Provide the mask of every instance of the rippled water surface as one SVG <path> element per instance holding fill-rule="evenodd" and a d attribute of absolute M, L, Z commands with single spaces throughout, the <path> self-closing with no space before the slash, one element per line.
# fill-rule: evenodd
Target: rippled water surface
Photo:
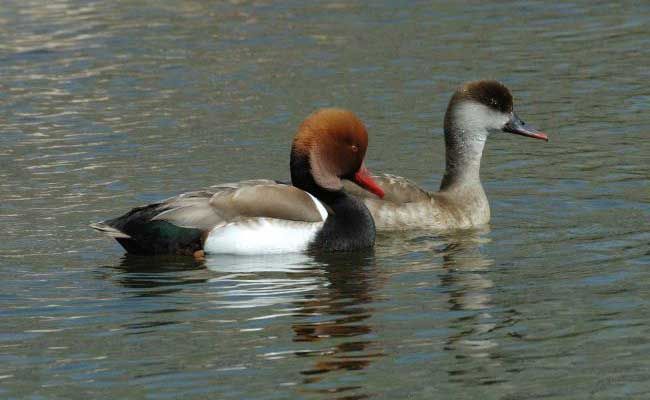
<path fill-rule="evenodd" d="M 0 8 L 0 398 L 429 399 L 436 398 L 473 399 L 644 399 L 650 397 L 650 112 L 650 8 L 646 2 L 517 2 L 448 4 L 435 2 L 169 1 L 6 1 Z M 489 138 L 481 173 L 492 205 L 493 223 L 483 230 L 451 233 L 415 232 L 380 236 L 375 251 L 350 254 L 248 258 L 209 257 L 204 263 L 182 258 L 126 258 L 118 245 L 90 230 L 86 224 L 177 193 L 227 181 L 258 177 L 287 178 L 289 142 L 299 122 L 318 106 L 346 106 L 359 114 L 371 131 L 368 167 L 408 177 L 435 191 L 443 169 L 442 117 L 452 90 L 464 80 L 497 77 L 513 90 L 519 115 L 550 133 L 550 143 L 503 135 Z"/>

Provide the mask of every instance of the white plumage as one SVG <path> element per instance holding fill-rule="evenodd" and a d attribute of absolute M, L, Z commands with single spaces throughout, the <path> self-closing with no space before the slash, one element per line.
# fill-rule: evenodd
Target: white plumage
<path fill-rule="evenodd" d="M 322 222 L 309 222 L 285 220 L 273 218 L 253 218 L 229 223 L 213 228 L 208 235 L 204 245 L 205 253 L 212 254 L 256 255 L 265 254 L 292 253 L 305 251 L 314 239 L 328 217 L 327 211 L 320 201 L 310 194 L 309 195 L 322 217 Z"/>

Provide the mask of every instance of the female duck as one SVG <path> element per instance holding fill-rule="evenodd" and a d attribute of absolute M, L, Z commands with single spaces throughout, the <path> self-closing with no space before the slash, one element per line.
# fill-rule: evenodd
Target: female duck
<path fill-rule="evenodd" d="M 446 153 L 446 169 L 439 191 L 434 193 L 427 192 L 405 178 L 386 174 L 372 177 L 385 192 L 385 197 L 381 199 L 364 192 L 354 185 L 346 185 L 346 189 L 363 200 L 373 216 L 377 230 L 394 230 L 416 228 L 443 229 L 467 228 L 487 224 L 490 219 L 490 209 L 487 197 L 481 184 L 479 172 L 483 149 L 490 132 L 507 132 L 548 141 L 546 134 L 523 122 L 513 111 L 513 99 L 509 90 L 502 84 L 496 81 L 484 80 L 466 83 L 457 89 L 450 101 L 445 115 L 444 126 Z"/>
<path fill-rule="evenodd" d="M 136 208 L 121 217 L 90 225 L 114 238 L 130 253 L 143 254 L 179 254 L 200 256 L 204 253 L 257 254 L 296 252 L 312 249 L 343 251 L 372 247 L 375 239 L 375 227 L 370 213 L 361 201 L 347 194 L 343 189 L 342 179 L 349 179 L 380 197 L 384 194 L 370 176 L 363 163 L 369 137 L 362 122 L 351 112 L 339 109 L 323 109 L 309 116 L 301 125 L 292 145 L 290 165 L 293 186 L 270 181 L 246 182 L 216 186 L 208 190 L 185 193 L 158 203 Z"/>

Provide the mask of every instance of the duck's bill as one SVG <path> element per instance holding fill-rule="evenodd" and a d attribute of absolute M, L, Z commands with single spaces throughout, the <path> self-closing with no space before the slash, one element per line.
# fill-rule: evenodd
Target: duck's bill
<path fill-rule="evenodd" d="M 514 112 L 512 117 L 508 123 L 504 126 L 503 131 L 511 133 L 529 137 L 543 140 L 548 141 L 548 137 L 545 133 L 530 125 L 521 120 Z"/>
<path fill-rule="evenodd" d="M 354 174 L 353 181 L 358 185 L 376 195 L 380 198 L 383 198 L 385 194 L 382 188 L 375 182 L 367 168 L 363 166 Z"/>

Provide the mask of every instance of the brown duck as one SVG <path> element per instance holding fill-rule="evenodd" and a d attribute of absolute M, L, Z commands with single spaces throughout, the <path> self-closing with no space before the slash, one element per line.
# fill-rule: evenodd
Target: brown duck
<path fill-rule="evenodd" d="M 364 191 L 352 184 L 344 185 L 348 191 L 363 200 L 373 216 L 377 230 L 432 229 L 447 229 L 468 228 L 487 224 L 490 219 L 490 209 L 488 200 L 480 180 L 480 166 L 483 149 L 489 134 L 497 132 L 505 132 L 548 141 L 547 135 L 522 121 L 513 110 L 513 98 L 509 90 L 500 82 L 489 80 L 484 80 L 465 83 L 456 90 L 448 105 L 444 120 L 444 127 L 446 154 L 446 167 L 439 191 L 435 192 L 426 191 L 407 179 L 399 176 L 383 174 L 373 176 L 373 180 L 383 189 L 385 196 L 380 198 Z"/>

